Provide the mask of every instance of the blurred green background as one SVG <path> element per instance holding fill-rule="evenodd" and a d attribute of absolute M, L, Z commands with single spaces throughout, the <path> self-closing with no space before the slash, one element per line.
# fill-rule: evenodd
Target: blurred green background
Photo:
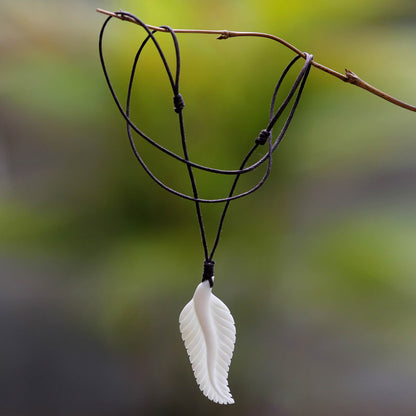
<path fill-rule="evenodd" d="M 313 54 L 317 61 L 341 72 L 347 67 L 372 84 L 405 101 L 416 104 L 416 3 L 412 0 L 290 1 L 207 0 L 103 1 L 2 1 L 0 10 L 0 415 L 214 415 L 415 415 L 416 411 L 416 371 L 414 318 L 416 313 L 416 157 L 415 114 L 394 106 L 366 92 L 313 69 L 294 120 L 285 139 L 274 156 L 272 176 L 262 190 L 232 204 L 216 256 L 216 294 L 230 307 L 237 324 L 237 344 L 228 379 L 236 404 L 225 408 L 211 403 L 198 391 L 179 332 L 177 318 L 201 277 L 203 256 L 193 204 L 164 192 L 149 179 L 131 154 L 123 121 L 110 96 L 98 61 L 97 36 L 105 17 L 95 12 L 96 7 L 128 10 L 150 24 L 186 28 L 203 28 L 269 32 Z M 239 38 L 220 41 L 205 35 L 179 35 L 183 63 L 181 90 L 187 104 L 184 112 L 191 159 L 220 168 L 235 169 L 254 139 L 267 122 L 268 106 L 275 83 L 293 53 L 266 39 Z M 145 50 L 134 92 L 133 118 L 142 129 L 170 149 L 181 151 L 168 81 L 153 47 Z M 132 58 L 145 33 L 133 24 L 113 20 L 106 35 L 105 50 L 113 82 L 124 100 Z M 190 192 L 185 167 L 172 162 L 138 139 L 137 143 L 156 175 L 181 191 Z M 231 182 L 208 174 L 197 174 L 201 197 L 221 197 Z M 209 242 L 214 238 L 221 207 L 203 206 Z M 157 36 L 171 61 L 172 41 L 166 34 Z M 240 190 L 254 184 L 262 172 L 244 178 Z"/>

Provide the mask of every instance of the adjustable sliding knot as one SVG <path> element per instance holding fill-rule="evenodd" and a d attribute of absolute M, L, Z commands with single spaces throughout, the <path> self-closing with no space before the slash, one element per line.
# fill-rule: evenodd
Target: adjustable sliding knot
<path fill-rule="evenodd" d="M 179 93 L 173 97 L 174 107 L 174 109 L 176 113 L 180 113 L 183 109 L 185 105 L 182 95 Z"/>
<path fill-rule="evenodd" d="M 204 268 L 202 282 L 208 280 L 211 288 L 213 287 L 214 266 L 215 262 L 211 260 L 212 261 L 204 261 Z"/>
<path fill-rule="evenodd" d="M 255 140 L 256 143 L 262 145 L 264 145 L 267 141 L 269 138 L 271 134 L 268 130 L 264 129 L 259 134 L 259 135 Z"/>

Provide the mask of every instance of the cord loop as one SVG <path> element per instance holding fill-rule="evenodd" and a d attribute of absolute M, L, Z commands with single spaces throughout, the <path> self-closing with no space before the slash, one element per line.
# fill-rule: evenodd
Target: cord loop
<path fill-rule="evenodd" d="M 270 175 L 272 163 L 272 155 L 283 139 L 291 122 L 301 97 L 312 64 L 313 56 L 304 52 L 305 62 L 288 93 L 276 110 L 276 97 L 287 74 L 294 64 L 301 58 L 300 54 L 293 58 L 284 70 L 275 87 L 272 97 L 269 114 L 269 123 L 265 129 L 261 131 L 243 159 L 238 170 L 227 170 L 217 169 L 195 163 L 190 160 L 187 148 L 184 123 L 182 112 L 185 105 L 183 98 L 179 91 L 180 71 L 181 63 L 178 40 L 173 29 L 167 26 L 161 26 L 171 35 L 174 45 L 176 61 L 176 72 L 172 71 L 161 47 L 155 36 L 156 30 L 151 30 L 141 19 L 128 12 L 120 11 L 116 13 L 118 17 L 138 23 L 145 31 L 147 35 L 136 53 L 130 75 L 125 109 L 121 103 L 112 84 L 106 67 L 103 50 L 103 38 L 106 27 L 113 16 L 108 17 L 101 28 L 99 38 L 99 52 L 100 60 L 106 81 L 115 102 L 126 123 L 128 137 L 134 155 L 151 179 L 164 189 L 177 196 L 194 202 L 196 207 L 197 215 L 205 257 L 203 277 L 202 281 L 208 280 L 212 288 L 213 284 L 214 263 L 212 259 L 218 245 L 225 217 L 231 201 L 248 195 L 254 192 L 262 186 Z M 131 100 L 134 80 L 139 59 L 144 48 L 148 42 L 154 44 L 160 57 L 167 74 L 172 89 L 174 108 L 179 117 L 179 127 L 182 145 L 183 157 L 162 146 L 141 131 L 130 117 Z M 146 164 L 139 152 L 133 138 L 132 131 L 164 153 L 186 165 L 192 188 L 192 195 L 182 193 L 168 186 L 156 177 Z M 227 196 L 217 199 L 208 199 L 200 198 L 192 168 L 218 174 L 235 176 Z M 209 253 L 200 204 L 205 203 L 220 203 L 225 201 L 213 246 Z M 247 191 L 235 194 L 236 187 L 241 175 L 254 170 L 264 164 L 268 166 L 260 181 Z M 288 114 L 276 138 L 272 142 L 271 133 L 273 128 L 289 105 Z M 254 154 L 259 145 L 263 145 L 268 143 L 267 150 L 259 160 L 251 165 L 247 166 L 250 159 Z"/>

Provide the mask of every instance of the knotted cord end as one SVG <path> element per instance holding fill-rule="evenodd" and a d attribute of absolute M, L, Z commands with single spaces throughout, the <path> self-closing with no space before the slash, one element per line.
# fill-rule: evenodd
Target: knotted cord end
<path fill-rule="evenodd" d="M 175 112 L 178 113 L 182 111 L 185 105 L 182 95 L 179 93 L 173 97 L 174 107 Z"/>
<path fill-rule="evenodd" d="M 211 260 L 212 261 L 204 261 L 204 268 L 202 282 L 208 280 L 211 288 L 212 288 L 214 283 L 213 284 L 214 268 L 215 262 Z"/>
<path fill-rule="evenodd" d="M 256 143 L 262 145 L 264 145 L 267 141 L 269 138 L 271 134 L 268 130 L 264 129 L 259 134 L 259 135 L 255 140 Z"/>

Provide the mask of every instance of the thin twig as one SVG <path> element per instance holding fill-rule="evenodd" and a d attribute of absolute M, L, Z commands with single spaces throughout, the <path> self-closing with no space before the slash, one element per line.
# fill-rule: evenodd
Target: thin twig
<path fill-rule="evenodd" d="M 370 92 L 396 105 L 414 112 L 416 112 L 416 107 L 397 99 L 367 83 L 350 70 L 345 69 L 345 75 L 323 65 L 315 61 L 311 61 L 313 66 L 343 81 L 357 86 Z M 306 57 L 305 53 L 281 38 L 266 33 L 254 32 L 242 32 L 223 30 L 211 30 L 189 29 L 172 29 L 176 33 L 213 34 L 219 35 L 217 39 L 227 39 L 231 37 L 240 37 L 244 36 L 251 37 L 261 37 L 270 39 L 278 42 L 304 58 Z M 116 18 L 138 24 L 137 22 L 128 16 L 97 8 L 96 11 Z M 168 32 L 167 29 L 156 26 L 146 25 L 151 30 L 164 32 Z"/>

